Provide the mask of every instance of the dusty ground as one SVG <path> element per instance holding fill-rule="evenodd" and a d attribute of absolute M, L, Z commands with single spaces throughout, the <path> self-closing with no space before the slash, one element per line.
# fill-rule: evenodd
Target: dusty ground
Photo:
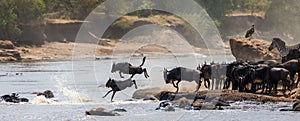
<path fill-rule="evenodd" d="M 25 46 L 17 47 L 14 49 L 19 51 L 23 60 L 39 60 L 60 59 L 66 59 L 70 58 L 74 56 L 106 56 L 110 56 L 114 54 L 115 47 L 118 42 L 117 40 L 106 40 L 106 43 L 103 45 L 88 44 L 68 42 L 69 43 L 53 42 L 48 42 L 39 47 L 35 46 Z M 170 51 L 163 47 L 155 45 L 147 45 L 149 46 L 144 46 L 136 50 L 133 54 L 133 55 L 154 54 L 170 53 Z M 197 48 L 195 46 L 194 50 L 195 52 L 203 54 L 209 54 L 209 53 L 207 49 Z M 134 45 L 127 44 L 126 47 L 131 48 L 135 48 Z M 126 50 L 122 50 L 120 54 L 128 54 Z"/>

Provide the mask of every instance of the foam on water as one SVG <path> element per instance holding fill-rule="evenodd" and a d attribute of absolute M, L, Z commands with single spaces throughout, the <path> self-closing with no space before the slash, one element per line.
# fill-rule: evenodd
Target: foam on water
<path fill-rule="evenodd" d="M 53 99 L 49 99 L 47 98 L 43 95 L 39 96 L 37 96 L 30 102 L 33 104 L 57 104 L 60 102 L 58 102 Z"/>
<path fill-rule="evenodd" d="M 64 84 L 68 82 L 62 78 L 55 77 L 57 78 L 55 79 L 57 83 L 57 85 L 56 86 L 60 94 L 61 93 L 64 97 L 65 95 L 68 99 L 67 102 L 64 103 L 76 103 L 89 102 L 93 101 L 88 95 L 81 93 L 77 91 L 75 90 L 77 89 L 73 89 L 66 87 L 68 86 L 64 86 L 66 85 Z"/>

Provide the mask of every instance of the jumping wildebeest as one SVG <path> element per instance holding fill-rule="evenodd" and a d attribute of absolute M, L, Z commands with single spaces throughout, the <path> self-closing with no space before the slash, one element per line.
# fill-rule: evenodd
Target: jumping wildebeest
<path fill-rule="evenodd" d="M 143 65 L 146 59 L 146 57 L 144 57 L 141 65 L 137 66 L 132 66 L 130 63 L 126 62 L 119 63 L 115 64 L 115 62 L 112 66 L 112 68 L 111 72 L 113 73 L 117 71 L 119 71 L 120 77 L 123 78 L 124 78 L 121 73 L 127 74 L 131 74 L 133 75 L 129 78 L 131 78 L 136 74 L 140 74 L 144 73 L 145 78 L 148 78 L 149 76 L 147 72 L 146 68 L 142 68 Z"/>
<path fill-rule="evenodd" d="M 294 60 L 290 60 L 280 65 L 280 67 L 282 67 L 286 69 L 290 72 L 290 80 L 294 82 L 292 82 L 293 86 L 299 86 L 298 85 L 298 84 L 300 80 L 300 79 L 298 76 L 298 79 L 295 85 L 294 85 L 295 79 L 294 81 L 295 75 L 297 72 L 299 76 L 299 74 L 300 70 L 300 61 L 299 61 L 300 59 L 292 59 Z"/>
<path fill-rule="evenodd" d="M 195 91 L 196 92 L 198 91 L 201 85 L 200 74 L 201 74 L 200 71 L 193 69 L 186 68 L 182 67 L 179 67 L 175 68 L 169 71 L 166 69 L 164 69 L 163 76 L 164 74 L 164 79 L 167 84 L 170 83 L 174 84 L 173 85 L 176 89 L 176 93 L 178 93 L 179 89 L 178 85 L 181 80 L 191 81 L 195 81 L 197 83 L 197 87 Z M 178 81 L 177 82 L 175 85 L 174 81 Z"/>
<path fill-rule="evenodd" d="M 106 87 L 111 88 L 112 88 L 111 90 L 106 93 L 103 97 L 104 98 L 111 92 L 113 92 L 111 99 L 112 102 L 114 96 L 117 91 L 119 91 L 123 90 L 128 87 L 131 87 L 134 83 L 136 90 L 137 88 L 136 81 L 131 78 L 128 79 L 123 81 L 117 81 L 113 79 L 109 78 L 109 79 L 106 84 Z"/>

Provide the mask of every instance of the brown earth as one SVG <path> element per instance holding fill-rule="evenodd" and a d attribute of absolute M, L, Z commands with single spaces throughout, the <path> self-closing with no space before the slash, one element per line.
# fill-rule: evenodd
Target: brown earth
<path fill-rule="evenodd" d="M 258 94 L 248 93 L 240 92 L 233 90 L 213 90 L 208 91 L 206 90 L 202 90 L 197 93 L 197 96 L 202 97 L 211 97 L 220 96 L 220 100 L 226 101 L 230 100 L 231 101 L 245 101 L 243 100 L 262 102 L 293 102 L 297 100 L 298 99 L 293 97 L 277 96 L 273 96 Z M 141 89 L 134 92 L 133 97 L 134 98 L 140 99 L 142 98 L 147 99 L 152 96 L 157 97 L 155 98 L 159 99 L 162 92 L 174 92 L 169 89 L 153 88 L 150 88 L 146 89 Z M 184 97 L 191 100 L 195 99 L 196 93 L 192 92 L 180 92 L 176 95 L 175 99 L 179 99 L 183 97 Z"/>
<path fill-rule="evenodd" d="M 271 43 L 267 41 L 263 40 L 256 39 L 240 38 L 232 38 L 234 39 L 230 39 L 230 46 L 232 54 L 236 59 L 238 61 L 252 61 L 271 60 L 275 60 L 280 61 L 281 59 L 279 55 L 279 52 L 275 49 L 271 51 L 268 50 L 268 48 Z"/>

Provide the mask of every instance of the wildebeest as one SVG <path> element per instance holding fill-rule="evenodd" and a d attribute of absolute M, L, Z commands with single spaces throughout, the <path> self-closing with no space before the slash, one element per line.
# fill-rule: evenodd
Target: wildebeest
<path fill-rule="evenodd" d="M 297 72 L 299 76 L 299 74 L 300 70 L 300 61 L 299 61 L 300 59 L 292 59 L 294 60 L 290 60 L 282 64 L 280 64 L 280 66 L 286 69 L 290 72 L 290 80 L 294 82 L 292 82 L 293 86 L 299 86 L 298 85 L 298 84 L 300 80 L 300 79 L 298 76 L 298 79 L 295 85 L 294 85 L 295 79 L 294 81 L 295 75 Z"/>
<path fill-rule="evenodd" d="M 111 99 L 111 101 L 113 100 L 114 96 L 117 91 L 121 91 L 128 87 L 131 87 L 134 83 L 136 90 L 137 88 L 136 81 L 134 80 L 132 80 L 132 78 L 127 79 L 123 81 L 117 81 L 113 79 L 109 78 L 109 79 L 106 84 L 106 88 L 107 87 L 112 89 L 106 93 L 103 97 L 104 98 L 111 92 L 113 92 Z"/>
<path fill-rule="evenodd" d="M 293 59 L 297 59 L 300 58 L 300 50 L 298 49 L 293 49 L 289 50 L 288 54 L 286 56 L 282 57 L 282 63 L 286 62 Z"/>
<path fill-rule="evenodd" d="M 287 87 L 290 91 L 291 90 L 290 88 L 291 82 L 288 77 L 289 75 L 289 71 L 283 68 L 278 68 L 274 67 L 276 68 L 271 68 L 269 73 L 270 77 L 268 85 L 269 92 L 268 93 L 270 94 L 272 90 L 273 87 L 275 95 L 277 92 L 278 83 L 281 79 L 283 87 L 283 91 L 284 93 Z"/>
<path fill-rule="evenodd" d="M 140 74 L 144 73 L 145 78 L 148 78 L 149 76 L 147 72 L 146 68 L 142 68 L 143 64 L 144 65 L 146 58 L 147 57 L 144 57 L 142 62 L 143 63 L 138 66 L 133 66 L 129 63 L 128 62 L 116 63 L 117 64 L 113 63 L 111 72 L 113 73 L 117 71 L 119 71 L 120 77 L 123 78 L 124 78 L 121 73 L 128 74 L 132 74 L 130 78 L 131 78 L 136 74 Z"/>
<path fill-rule="evenodd" d="M 211 89 L 220 89 L 221 85 L 222 85 L 222 81 L 225 80 L 226 74 L 226 69 L 227 65 L 225 64 L 220 64 L 212 63 L 209 65 L 205 63 L 200 70 L 201 71 L 201 75 L 200 77 L 204 79 L 204 84 L 206 88 Z M 210 80 L 209 82 L 210 79 L 212 84 L 210 84 Z M 199 70 L 199 67 L 198 68 Z"/>
<path fill-rule="evenodd" d="M 200 74 L 201 74 L 199 70 L 191 69 L 183 67 L 177 67 L 169 71 L 166 69 L 164 69 L 163 73 L 165 82 L 168 84 L 168 83 L 172 83 L 173 85 L 176 89 L 176 93 L 178 93 L 179 89 L 178 84 L 179 86 L 179 82 L 181 82 L 181 80 L 190 81 L 195 81 L 197 83 L 197 87 L 195 91 L 196 92 L 198 91 L 201 85 Z M 177 82 L 175 85 L 174 81 L 178 81 Z"/>
<path fill-rule="evenodd" d="M 1 99 L 5 101 L 6 102 L 18 103 L 22 102 L 26 102 L 30 101 L 26 98 L 19 98 L 18 94 L 17 93 L 13 93 L 10 95 L 5 95 L 1 96 Z"/>

